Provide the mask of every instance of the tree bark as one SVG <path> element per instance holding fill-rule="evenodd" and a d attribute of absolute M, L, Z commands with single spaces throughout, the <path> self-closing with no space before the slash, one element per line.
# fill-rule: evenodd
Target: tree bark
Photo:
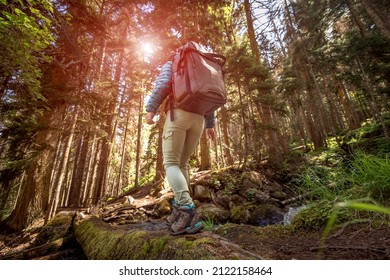
<path fill-rule="evenodd" d="M 54 147 L 56 139 L 58 139 L 58 132 L 51 130 L 42 130 L 37 133 L 35 141 L 36 156 L 29 164 L 25 172 L 25 176 L 20 189 L 20 193 L 16 201 L 15 207 L 9 216 L 1 222 L 1 228 L 10 231 L 21 231 L 30 225 L 35 219 L 44 215 L 46 208 L 44 197 L 46 188 L 50 185 L 51 169 L 49 168 L 52 162 L 54 154 L 54 150 L 50 147 Z M 46 112 L 39 121 L 47 127 L 58 125 L 58 123 L 62 114 L 64 107 L 62 106 Z"/>
<path fill-rule="evenodd" d="M 202 134 L 200 141 L 200 146 L 201 162 L 199 170 L 202 171 L 211 169 L 211 168 L 210 150 L 207 137 L 205 131 Z"/>
<path fill-rule="evenodd" d="M 366 35 L 364 26 L 361 20 L 358 15 L 356 10 L 351 0 L 346 0 L 347 5 L 349 10 L 350 10 L 353 20 L 357 26 L 358 26 L 361 37 L 364 38 Z"/>
<path fill-rule="evenodd" d="M 124 133 L 122 143 L 121 157 L 119 170 L 118 179 L 115 187 L 113 193 L 114 196 L 118 196 L 119 192 L 122 187 L 123 176 L 123 172 L 126 159 L 126 151 L 127 139 L 129 122 L 130 116 L 130 112 L 127 112 L 126 120 L 124 126 Z"/>
<path fill-rule="evenodd" d="M 139 100 L 138 115 L 137 134 L 137 138 L 136 157 L 135 176 L 135 179 L 134 186 L 137 187 L 139 183 L 140 169 L 141 146 L 141 135 L 142 131 L 143 103 L 143 96 L 142 92 L 139 92 Z"/>
<path fill-rule="evenodd" d="M 82 200 L 83 179 L 85 172 L 85 167 L 87 160 L 87 156 L 89 147 L 90 133 L 88 130 L 86 133 L 81 136 L 81 138 L 78 149 L 80 150 L 78 154 L 77 160 L 75 160 L 74 169 L 70 189 L 70 194 L 69 199 L 67 203 L 67 206 L 79 207 Z"/>
<path fill-rule="evenodd" d="M 387 11 L 385 7 L 380 5 L 377 0 L 361 0 L 361 3 L 364 8 L 370 16 L 373 21 L 384 36 L 390 39 L 390 25 L 389 14 L 385 12 Z"/>
<path fill-rule="evenodd" d="M 220 111 L 220 117 L 221 115 L 220 121 L 222 133 L 223 145 L 223 150 L 228 166 L 233 165 L 234 161 L 231 153 L 230 146 L 230 138 L 228 130 L 228 113 L 227 109 L 223 106 Z"/>
<path fill-rule="evenodd" d="M 76 106 L 72 122 L 71 127 L 68 138 L 66 143 L 65 148 L 60 167 L 61 167 L 54 185 L 52 192 L 51 200 L 49 204 L 49 208 L 45 217 L 45 221 L 48 221 L 55 215 L 60 199 L 61 190 L 63 187 L 67 170 L 69 157 L 77 123 L 79 110 Z"/>
<path fill-rule="evenodd" d="M 156 159 L 156 174 L 154 180 L 155 182 L 159 182 L 161 180 L 165 177 L 165 172 L 163 164 L 162 139 L 163 141 L 163 128 L 166 116 L 165 111 L 161 109 L 165 107 L 164 105 L 160 110 L 160 117 L 157 124 L 158 132 L 157 149 L 156 154 L 157 152 Z"/>

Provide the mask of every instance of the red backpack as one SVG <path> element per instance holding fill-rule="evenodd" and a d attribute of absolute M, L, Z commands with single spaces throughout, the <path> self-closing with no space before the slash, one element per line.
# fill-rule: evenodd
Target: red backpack
<path fill-rule="evenodd" d="M 172 85 L 171 114 L 172 119 L 172 108 L 180 108 L 187 111 L 203 115 L 207 115 L 225 104 L 227 100 L 227 93 L 224 80 L 223 67 L 226 61 L 225 57 L 219 54 L 204 52 L 200 46 L 194 42 L 188 42 L 174 57 L 172 61 Z"/>

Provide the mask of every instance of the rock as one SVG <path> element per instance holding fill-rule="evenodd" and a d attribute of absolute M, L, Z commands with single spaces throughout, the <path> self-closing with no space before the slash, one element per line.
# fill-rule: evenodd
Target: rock
<path fill-rule="evenodd" d="M 272 191 L 270 195 L 271 197 L 281 201 L 283 201 L 289 198 L 288 195 L 281 191 L 277 190 L 273 192 Z"/>
<path fill-rule="evenodd" d="M 171 211 L 171 205 L 167 200 L 163 200 L 158 206 L 157 209 L 157 213 L 161 216 L 163 216 L 169 214 Z"/>
<path fill-rule="evenodd" d="M 283 186 L 278 183 L 275 181 L 273 181 L 270 185 L 270 190 L 273 191 L 283 191 Z"/>
<path fill-rule="evenodd" d="M 207 202 L 211 201 L 211 191 L 207 188 L 201 185 L 196 185 L 194 188 L 193 198 L 198 200 L 202 202 Z"/>
<path fill-rule="evenodd" d="M 244 190 L 245 189 L 251 189 L 251 188 L 255 189 L 259 189 L 261 186 L 260 184 L 252 181 L 247 178 L 244 178 L 242 182 L 242 187 L 240 191 L 240 192 Z"/>
<path fill-rule="evenodd" d="M 241 177 L 243 184 L 247 184 L 251 183 L 262 188 L 264 184 L 265 184 L 269 183 L 268 179 L 262 174 L 258 172 L 254 171 L 250 171 L 248 172 L 244 172 Z"/>
<path fill-rule="evenodd" d="M 241 196 L 237 194 L 235 194 L 229 197 L 230 200 L 229 203 L 229 207 L 230 209 L 238 205 L 241 205 L 245 203 L 246 201 L 246 199 Z"/>
<path fill-rule="evenodd" d="M 219 190 L 215 195 L 215 203 L 223 207 L 228 209 L 231 201 L 231 196 L 226 194 L 226 192 L 222 190 Z"/>
<path fill-rule="evenodd" d="M 135 200 L 132 196 L 128 195 L 129 196 L 124 196 L 122 200 L 122 203 L 126 205 L 134 205 Z"/>
<path fill-rule="evenodd" d="M 201 218 L 205 220 L 207 219 L 211 219 L 216 223 L 224 223 L 228 221 L 230 217 L 230 212 L 213 204 L 209 203 L 211 204 L 204 204 L 200 206 L 197 210 Z"/>
<path fill-rule="evenodd" d="M 260 189 L 245 187 L 243 187 L 242 190 L 240 190 L 239 194 L 243 197 L 244 197 L 249 201 L 255 201 L 259 203 L 267 203 L 270 198 L 270 196 L 266 193 L 260 190 Z"/>
<path fill-rule="evenodd" d="M 244 224 L 248 222 L 250 215 L 250 213 L 246 206 L 240 205 L 239 206 L 235 206 L 230 209 L 230 220 L 234 223 L 240 224 Z"/>
<path fill-rule="evenodd" d="M 259 205 L 254 207 L 251 211 L 248 221 L 249 224 L 256 225 L 263 227 L 268 225 L 272 225 L 279 224 L 283 223 L 284 218 L 284 214 L 282 210 L 275 206 L 271 204 L 262 204 L 264 205 Z"/>

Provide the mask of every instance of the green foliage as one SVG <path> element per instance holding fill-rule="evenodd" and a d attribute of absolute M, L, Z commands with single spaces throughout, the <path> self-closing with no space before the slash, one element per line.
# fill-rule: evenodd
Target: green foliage
<path fill-rule="evenodd" d="M 390 143 L 385 138 L 381 138 L 382 134 L 381 127 L 374 121 L 368 120 L 358 129 L 348 132 L 344 137 L 344 141 L 355 147 L 368 147 L 363 144 L 369 142 L 373 138 L 378 140 L 370 145 L 368 152 L 361 150 L 355 150 L 353 155 L 344 155 L 333 137 L 328 140 L 329 147 L 321 151 L 316 151 L 311 154 L 311 163 L 307 167 L 304 174 L 293 181 L 300 186 L 300 191 L 308 200 L 309 207 L 301 212 L 293 221 L 294 228 L 317 229 L 322 228 L 329 222 L 336 226 L 348 222 L 356 222 L 364 220 L 372 221 L 378 218 L 377 216 L 362 215 L 361 210 L 384 211 L 374 203 L 370 206 L 366 204 L 360 204 L 356 202 L 363 198 L 370 201 L 377 201 L 385 205 L 390 205 L 390 163 L 388 155 L 389 150 L 386 146 Z"/>
<path fill-rule="evenodd" d="M 216 225 L 214 219 L 213 219 L 209 217 L 205 218 L 207 219 L 202 220 L 202 221 L 204 228 L 205 231 L 213 231 L 215 229 Z"/>
<path fill-rule="evenodd" d="M 257 189 L 255 188 L 251 188 L 247 190 L 246 195 L 249 200 L 252 200 L 254 197 L 257 191 Z"/>
<path fill-rule="evenodd" d="M 1 172 L 0 177 L 1 181 L 11 180 L 18 176 L 29 161 L 39 153 L 45 146 L 31 148 L 32 140 L 36 135 L 37 131 L 45 129 L 47 124 L 40 123 L 39 119 L 41 118 L 46 107 L 46 98 L 42 93 L 41 87 L 42 73 L 42 66 L 51 60 L 46 51 L 49 46 L 55 41 L 51 29 L 52 24 L 50 17 L 53 10 L 51 2 L 43 0 L 33 1 L 0 1 L 0 76 L 1 84 L 0 139 L 10 141 L 2 147 L 8 146 L 7 152 L 2 152 L 0 162 L 4 163 L 0 167 Z"/>
<path fill-rule="evenodd" d="M 354 157 L 349 168 L 344 168 L 343 172 L 340 175 L 346 178 L 343 183 L 350 186 L 359 187 L 365 191 L 368 196 L 383 201 L 390 198 L 390 162 L 388 156 L 380 157 L 366 154 L 362 152 L 358 152 Z"/>
<path fill-rule="evenodd" d="M 52 7 L 49 1 L 40 1 L 17 1 L 12 4 L 8 5 L 3 1 L 0 5 L 7 5 L 7 8 L 3 9 L 0 15 L 0 68 L 2 71 L 1 75 L 4 77 L 13 77 L 14 82 L 20 83 L 26 87 L 31 94 L 28 98 L 44 99 L 40 92 L 40 83 L 41 73 L 39 65 L 43 62 L 51 60 L 43 51 L 50 44 L 54 41 L 54 39 L 49 28 L 52 21 L 42 12 L 52 12 Z M 39 11 L 38 7 L 43 9 Z"/>
<path fill-rule="evenodd" d="M 356 199 L 362 197 L 371 197 L 383 201 L 390 197 L 390 165 L 388 155 L 390 151 L 390 141 L 383 137 L 382 127 L 372 119 L 367 119 L 360 128 L 348 132 L 344 135 L 340 135 L 337 142 L 335 137 L 327 139 L 328 147 L 321 150 L 314 151 L 310 155 L 310 164 L 306 167 L 305 174 L 294 179 L 295 183 L 300 186 L 301 192 L 307 194 L 312 201 L 320 199 L 333 200 L 339 197 L 343 197 L 347 199 Z M 338 144 L 341 142 L 345 143 L 351 147 L 352 155 L 345 155 Z"/>
<path fill-rule="evenodd" d="M 224 189 L 225 193 L 227 194 L 231 194 L 237 192 L 241 187 L 241 186 L 238 182 L 236 177 L 232 174 L 228 172 L 223 172 L 216 174 L 216 176 L 213 176 L 213 183 L 215 188 L 218 189 Z"/>
<path fill-rule="evenodd" d="M 334 171 L 334 167 L 318 166 L 313 166 L 307 168 L 302 176 L 295 178 L 293 181 L 294 184 L 298 184 L 299 188 L 299 192 L 306 195 L 312 201 L 325 199 L 326 200 L 334 200 L 339 194 L 342 190 L 337 186 L 336 181 L 339 176 L 337 172 Z"/>
<path fill-rule="evenodd" d="M 305 229 L 316 230 L 323 229 L 327 223 L 331 216 L 333 210 L 334 202 L 325 200 L 321 200 L 323 201 L 313 203 L 307 208 L 301 211 L 293 218 L 291 223 L 294 229 Z M 338 218 L 338 222 L 344 222 L 351 218 L 351 214 L 350 211 L 343 210 L 345 211 L 340 212 Z"/>
<path fill-rule="evenodd" d="M 350 143 L 354 143 L 362 141 L 369 139 L 373 137 L 380 137 L 383 133 L 382 126 L 376 121 L 372 118 L 369 118 L 362 123 L 360 128 L 353 130 L 347 132 L 344 138 L 346 142 Z M 390 120 L 387 120 L 388 124 L 389 126 L 390 124 Z"/>

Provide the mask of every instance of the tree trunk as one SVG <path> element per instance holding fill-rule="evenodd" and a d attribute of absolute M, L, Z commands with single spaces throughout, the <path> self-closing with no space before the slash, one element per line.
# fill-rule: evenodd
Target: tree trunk
<path fill-rule="evenodd" d="M 89 130 L 80 137 L 80 141 L 78 147 L 79 152 L 77 157 L 75 161 L 73 174 L 71 183 L 69 200 L 67 206 L 79 207 L 82 200 L 81 201 L 82 195 L 81 197 L 84 176 L 85 172 L 85 168 L 89 146 L 90 134 Z"/>
<path fill-rule="evenodd" d="M 117 100 L 119 88 L 119 84 L 121 77 L 124 59 L 124 49 L 122 49 L 119 55 L 115 70 L 115 74 L 114 81 L 117 88 L 112 89 L 110 96 L 109 104 L 106 110 L 106 118 L 104 126 L 104 131 L 106 135 L 102 140 L 102 145 L 101 156 L 99 162 L 96 180 L 96 188 L 93 203 L 95 204 L 99 201 L 102 196 L 106 194 L 107 183 L 109 167 L 110 158 L 110 154 L 113 143 L 112 142 L 114 138 L 115 129 L 114 128 L 115 123 L 114 121 L 116 110 Z M 122 38 L 126 39 L 127 32 L 125 28 L 122 33 Z"/>
<path fill-rule="evenodd" d="M 336 88 L 338 99 L 344 110 L 344 114 L 348 124 L 349 129 L 355 129 L 359 127 L 360 125 L 359 119 L 356 115 L 356 113 L 353 107 L 352 106 L 350 99 L 344 87 L 340 81 L 335 77 L 334 78 L 335 88 Z"/>
<path fill-rule="evenodd" d="M 123 171 L 126 159 L 126 149 L 127 141 L 128 129 L 130 117 L 130 112 L 127 112 L 127 116 L 126 117 L 124 133 L 122 143 L 121 157 L 119 171 L 118 178 L 115 189 L 114 188 L 113 196 L 117 197 L 119 193 L 122 188 L 123 175 Z"/>
<path fill-rule="evenodd" d="M 364 25 L 359 17 L 357 12 L 351 0 L 346 0 L 347 5 L 349 10 L 350 10 L 353 20 L 357 26 L 358 26 L 361 37 L 363 38 L 366 36 L 365 31 Z"/>
<path fill-rule="evenodd" d="M 384 36 L 390 39 L 390 25 L 389 14 L 385 12 L 387 11 L 385 7 L 378 4 L 378 1 L 374 0 L 361 0 L 361 3 L 364 8 L 370 16 L 373 21 Z"/>
<path fill-rule="evenodd" d="M 242 94 L 242 89 L 240 80 L 237 80 L 237 84 L 239 100 L 242 125 L 241 127 L 242 129 L 239 136 L 241 149 L 239 155 L 240 153 L 240 161 L 239 159 L 240 164 L 244 167 L 246 166 L 248 156 L 250 152 L 249 142 L 249 138 L 251 134 L 249 126 L 247 119 L 250 117 L 246 115 L 245 111 L 244 102 Z"/>
<path fill-rule="evenodd" d="M 226 157 L 227 163 L 229 166 L 233 165 L 234 161 L 232 155 L 231 156 L 230 143 L 230 137 L 228 131 L 228 113 L 227 109 L 223 106 L 220 111 L 220 122 L 222 133 L 223 144 L 224 148 L 223 150 Z"/>
<path fill-rule="evenodd" d="M 199 170 L 202 171 L 211 169 L 211 166 L 210 151 L 207 136 L 205 132 L 205 130 L 202 134 L 200 141 L 200 146 L 201 162 Z"/>
<path fill-rule="evenodd" d="M 139 183 L 140 167 L 141 147 L 141 138 L 142 128 L 143 108 L 143 96 L 142 92 L 139 92 L 139 100 L 138 115 L 137 134 L 137 138 L 136 157 L 135 178 L 134 186 L 137 187 Z"/>
<path fill-rule="evenodd" d="M 161 180 L 165 177 L 165 172 L 163 164 L 162 139 L 163 141 L 163 128 L 166 116 L 164 110 L 160 109 L 160 117 L 157 124 L 158 132 L 157 149 L 156 154 L 157 152 L 156 159 L 156 174 L 154 180 L 155 182 L 159 182 Z M 164 107 L 163 105 L 162 108 Z"/>
<path fill-rule="evenodd" d="M 51 171 L 50 166 L 53 160 L 54 154 L 54 150 L 50 148 L 55 146 L 56 139 L 58 139 L 58 131 L 46 130 L 39 130 L 35 139 L 35 147 L 37 155 L 35 157 L 29 164 L 25 172 L 25 176 L 21 183 L 20 192 L 16 202 L 15 207 L 9 216 L 1 222 L 1 228 L 12 231 L 21 231 L 31 224 L 36 218 L 43 216 L 45 211 L 44 194 L 47 187 L 50 186 L 50 181 Z M 60 107 L 54 110 L 45 112 L 40 121 L 46 127 L 54 126 L 59 124 L 64 107 Z"/>
<path fill-rule="evenodd" d="M 55 214 L 60 200 L 60 196 L 62 188 L 63 188 L 67 171 L 69 157 L 70 153 L 78 117 L 79 110 L 76 106 L 74 114 L 68 139 L 66 143 L 65 148 L 60 167 L 61 168 L 55 181 L 54 187 L 52 193 L 51 200 L 49 204 L 49 208 L 45 217 L 46 222 L 52 218 Z"/>
<path fill-rule="evenodd" d="M 87 172 L 85 176 L 85 180 L 84 185 L 82 199 L 82 205 L 85 207 L 89 207 L 93 199 L 94 187 L 95 185 L 93 180 L 95 172 L 96 172 L 98 155 L 97 148 L 99 144 L 95 134 L 94 133 L 92 144 L 90 149 L 88 163 L 86 168 Z"/>

